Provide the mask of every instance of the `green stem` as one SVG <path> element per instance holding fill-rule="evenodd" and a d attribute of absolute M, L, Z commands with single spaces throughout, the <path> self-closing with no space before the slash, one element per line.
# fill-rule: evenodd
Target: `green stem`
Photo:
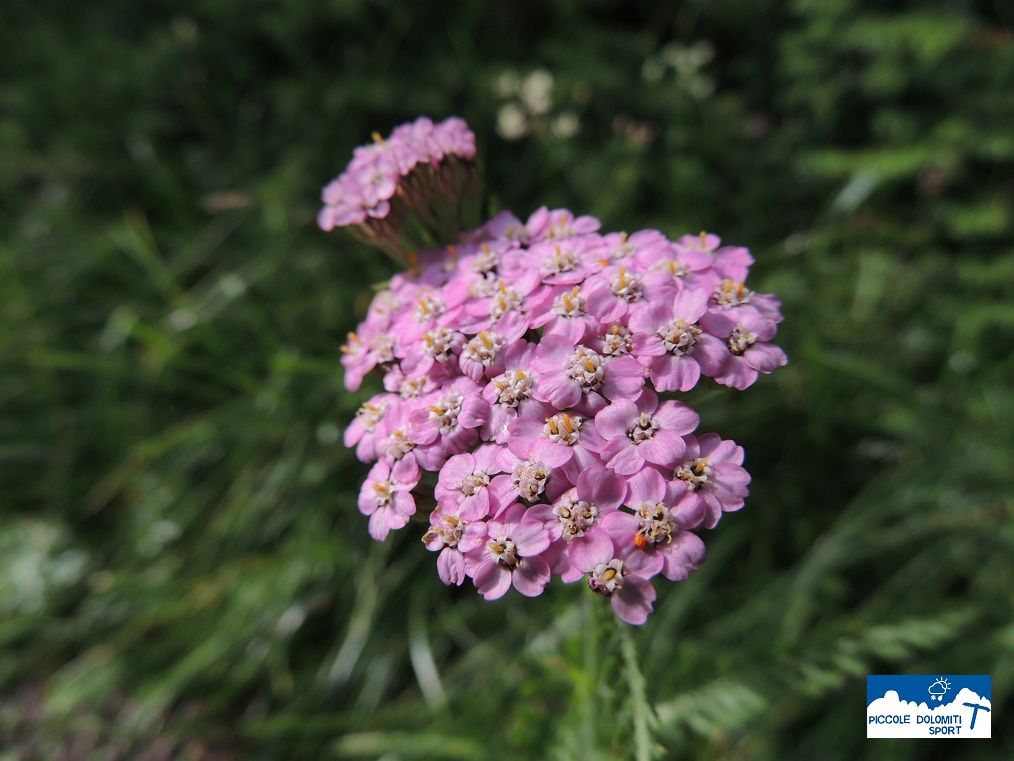
<path fill-rule="evenodd" d="M 636 761 L 652 761 L 653 755 L 650 727 L 654 722 L 654 714 L 646 696 L 645 679 L 638 665 L 636 646 L 631 631 L 631 626 L 617 620 L 621 647 L 630 694 L 634 728 L 634 745 Z"/>

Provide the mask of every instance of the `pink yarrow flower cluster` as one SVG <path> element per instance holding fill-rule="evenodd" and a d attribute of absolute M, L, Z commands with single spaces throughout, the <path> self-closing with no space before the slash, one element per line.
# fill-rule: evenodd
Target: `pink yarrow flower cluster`
<path fill-rule="evenodd" d="M 715 527 L 724 512 L 740 510 L 749 491 L 743 448 L 715 433 L 698 433 L 699 415 L 680 397 L 706 381 L 742 390 L 787 361 L 783 351 L 770 342 L 782 317 L 777 297 L 752 291 L 745 283 L 753 259 L 745 248 L 723 245 L 715 235 L 684 236 L 674 241 L 655 230 L 602 234 L 595 218 L 540 207 L 524 221 L 506 211 L 460 237 L 459 244 L 423 251 L 414 270 L 398 275 L 374 299 L 367 316 L 342 349 L 346 388 L 356 391 L 370 372 L 381 375 L 384 389 L 364 403 L 345 433 L 345 444 L 372 468 L 361 490 L 358 505 L 377 541 L 406 526 L 423 503 L 431 514 L 422 542 L 437 555 L 438 576 L 449 585 L 470 581 L 486 599 L 498 599 L 513 587 L 524 596 L 538 596 L 554 576 L 566 583 L 583 579 L 626 623 L 644 624 L 656 598 L 653 579 L 684 580 L 703 562 L 706 550 L 698 532 Z M 426 471 L 437 476 L 432 492 L 422 481 Z"/>
<path fill-rule="evenodd" d="M 451 117 L 437 124 L 421 116 L 414 122 L 398 126 L 386 140 L 374 132 L 373 142 L 355 149 L 352 160 L 346 170 L 324 187 L 322 194 L 324 206 L 318 215 L 318 225 L 325 231 L 343 227 L 362 240 L 380 248 L 404 265 L 412 264 L 413 254 L 419 249 L 455 242 L 462 219 L 468 224 L 476 224 L 481 180 L 475 164 L 475 137 L 461 118 Z"/>

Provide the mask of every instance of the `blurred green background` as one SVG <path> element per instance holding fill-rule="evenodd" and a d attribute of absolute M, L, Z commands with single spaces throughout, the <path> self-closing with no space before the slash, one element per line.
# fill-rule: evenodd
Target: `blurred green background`
<path fill-rule="evenodd" d="M 0 18 L 0 760 L 523 759 L 664 759 L 1008 759 L 1014 756 L 1014 390 L 1014 6 L 1002 0 L 815 0 L 416 2 L 348 0 L 5 0 Z M 315 228 L 320 187 L 344 167 L 353 147 L 417 115 L 463 115 L 476 132 L 493 208 L 525 215 L 544 203 L 600 216 L 605 230 L 713 231 L 756 254 L 751 286 L 784 299 L 786 318 L 778 336 L 791 364 L 745 391 L 701 398 L 702 427 L 742 443 L 753 479 L 748 505 L 708 534 L 709 560 L 687 583 L 660 585 L 654 617 L 624 638 L 588 589 L 554 583 L 542 598 L 484 602 L 471 587 L 444 588 L 414 526 L 376 545 L 354 503 L 365 469 L 341 444 L 341 430 L 366 395 L 344 393 L 338 348 L 393 265 L 351 240 Z M 991 673 L 993 740 L 954 745 L 864 738 L 866 673 Z"/>

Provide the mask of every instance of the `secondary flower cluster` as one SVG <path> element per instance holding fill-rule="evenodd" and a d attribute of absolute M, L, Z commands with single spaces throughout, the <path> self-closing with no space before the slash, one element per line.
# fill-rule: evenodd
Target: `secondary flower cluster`
<path fill-rule="evenodd" d="M 524 221 L 505 211 L 446 247 L 421 252 L 413 271 L 394 276 L 388 288 L 376 295 L 365 320 L 342 348 L 347 388 L 356 390 L 370 371 L 381 372 L 385 391 L 366 401 L 345 433 L 345 443 L 372 467 L 357 501 L 377 541 L 407 525 L 423 495 L 432 509 L 423 543 L 436 553 L 440 579 L 459 586 L 468 577 L 486 599 L 502 597 L 512 586 L 526 596 L 539 595 L 554 575 L 569 583 L 584 578 L 624 622 L 644 624 L 656 598 L 651 579 L 684 580 L 704 560 L 705 546 L 695 531 L 716 526 L 723 512 L 741 509 L 748 491 L 742 448 L 714 433 L 696 433 L 700 416 L 678 397 L 705 378 L 741 390 L 787 361 L 783 352 L 771 343 L 781 318 L 779 300 L 744 285 L 753 258 L 745 248 L 722 245 L 715 235 L 685 236 L 673 242 L 657 231 L 600 234 L 598 219 L 542 207 Z M 425 472 L 436 473 L 434 487 L 423 481 Z"/>
<path fill-rule="evenodd" d="M 318 225 L 326 231 L 344 226 L 362 240 L 382 249 L 403 264 L 411 264 L 414 253 L 419 249 L 455 242 L 461 223 L 476 224 L 481 180 L 475 164 L 475 137 L 462 119 L 453 117 L 437 124 L 422 116 L 414 122 L 397 127 L 386 140 L 374 132 L 373 143 L 355 149 L 352 160 L 344 172 L 325 186 L 321 197 L 325 205 L 318 215 Z"/>

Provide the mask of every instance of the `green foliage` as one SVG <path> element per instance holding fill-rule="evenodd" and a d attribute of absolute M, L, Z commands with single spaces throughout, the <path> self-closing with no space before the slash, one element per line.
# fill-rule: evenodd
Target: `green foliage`
<path fill-rule="evenodd" d="M 0 39 L 6 64 L 0 101 L 0 549 L 0 760 L 169 758 L 173 759 L 482 758 L 933 759 L 932 743 L 866 742 L 861 717 L 866 673 L 992 673 L 995 738 L 961 751 L 966 758 L 1010 758 L 1014 739 L 1002 720 L 1014 682 L 1014 390 L 1014 233 L 1014 17 L 1004 3 L 821 1 L 626 2 L 146 2 L 33 2 L 0 6 Z M 644 629 L 621 630 L 589 590 L 552 584 L 543 599 L 484 602 L 471 588 L 445 589 L 414 525 L 381 546 L 371 543 L 355 500 L 365 470 L 341 444 L 341 431 L 365 395 L 344 392 L 337 348 L 390 268 L 365 248 L 314 228 L 319 189 L 369 135 L 421 114 L 464 116 L 476 131 L 494 207 L 526 214 L 545 202 L 600 216 L 607 230 L 655 227 L 674 235 L 706 229 L 754 249 L 757 291 L 778 293 L 787 313 L 778 338 L 791 364 L 745 392 L 701 395 L 702 430 L 718 430 L 745 446 L 753 481 L 747 506 L 708 534 L 709 560 L 687 583 L 660 586 L 656 611 Z M 523 84 L 535 72 L 549 73 L 548 105 L 527 103 Z"/>

